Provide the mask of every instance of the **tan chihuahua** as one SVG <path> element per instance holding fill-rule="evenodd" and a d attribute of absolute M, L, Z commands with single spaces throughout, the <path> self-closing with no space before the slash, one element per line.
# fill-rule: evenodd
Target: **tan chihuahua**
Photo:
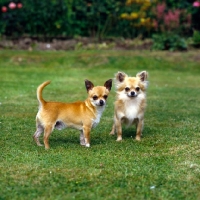
<path fill-rule="evenodd" d="M 123 72 L 118 72 L 115 76 L 116 94 L 116 98 L 114 112 L 114 124 L 110 133 L 110 134 L 114 135 L 116 129 L 117 135 L 117 141 L 121 141 L 122 139 L 122 123 L 124 123 L 128 126 L 133 125 L 131 124 L 136 124 L 136 140 L 140 140 L 141 138 L 144 121 L 144 114 L 146 103 L 146 91 L 148 83 L 147 78 L 148 75 L 146 71 L 142 71 L 135 76 L 137 77 L 130 77 L 126 74 Z"/>
<path fill-rule="evenodd" d="M 85 85 L 87 90 L 88 98 L 83 102 L 79 101 L 72 103 L 52 102 L 48 102 L 43 99 L 42 95 L 42 91 L 44 87 L 50 83 L 50 81 L 46 81 L 37 88 L 37 98 L 39 102 L 39 110 L 36 116 L 36 131 L 33 137 L 38 146 L 42 146 L 39 140 L 39 136 L 44 132 L 44 141 L 45 149 L 49 149 L 49 137 L 54 128 L 61 130 L 67 127 L 74 128 L 80 130 L 80 144 L 90 148 L 90 133 L 91 129 L 95 127 L 100 121 L 101 116 L 105 108 L 107 98 L 112 86 L 112 79 L 107 80 L 103 86 L 98 86 L 94 87 L 93 83 L 88 80 L 85 80 Z"/>

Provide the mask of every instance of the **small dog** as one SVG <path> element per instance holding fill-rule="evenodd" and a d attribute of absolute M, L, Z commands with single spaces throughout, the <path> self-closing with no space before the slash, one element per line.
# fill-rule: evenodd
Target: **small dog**
<path fill-rule="evenodd" d="M 61 130 L 67 127 L 74 128 L 80 130 L 80 144 L 90 148 L 90 132 L 92 128 L 96 127 L 100 120 L 102 114 L 105 108 L 107 98 L 112 86 L 112 79 L 110 79 L 105 82 L 104 86 L 98 86 L 94 87 L 93 83 L 88 80 L 85 80 L 85 84 L 88 94 L 88 98 L 83 102 L 79 101 L 72 103 L 52 102 L 48 102 L 43 99 L 42 95 L 42 91 L 44 87 L 50 83 L 50 81 L 47 81 L 38 86 L 37 91 L 37 98 L 39 102 L 39 110 L 36 116 L 36 131 L 33 137 L 35 141 L 38 146 L 42 146 L 39 140 L 40 135 L 44 132 L 44 141 L 45 149 L 49 149 L 49 137 L 54 128 Z"/>
<path fill-rule="evenodd" d="M 116 94 L 117 92 L 114 111 L 114 122 L 111 133 L 109 134 L 114 135 L 116 129 L 117 135 L 117 141 L 121 141 L 122 139 L 122 123 L 124 123 L 128 126 L 133 125 L 131 124 L 136 124 L 136 140 L 140 140 L 141 138 L 144 121 L 144 113 L 146 105 L 146 91 L 148 84 L 147 78 L 148 74 L 146 71 L 142 71 L 135 76 L 137 77 L 130 77 L 126 74 L 123 72 L 118 72 L 115 76 Z"/>

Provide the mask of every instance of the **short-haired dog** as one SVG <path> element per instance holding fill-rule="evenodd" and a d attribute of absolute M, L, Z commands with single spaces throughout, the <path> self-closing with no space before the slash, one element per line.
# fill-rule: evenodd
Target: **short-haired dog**
<path fill-rule="evenodd" d="M 111 89 L 112 85 L 112 79 L 110 79 L 105 82 L 104 86 L 98 86 L 94 87 L 93 83 L 89 80 L 85 80 L 85 84 L 88 95 L 87 99 L 84 101 L 79 101 L 72 103 L 53 102 L 49 102 L 43 99 L 42 94 L 43 88 L 51 82 L 47 81 L 38 86 L 37 91 L 37 98 L 39 102 L 39 110 L 36 116 L 36 131 L 33 137 L 37 145 L 41 146 L 39 139 L 40 135 L 44 132 L 44 141 L 45 149 L 49 149 L 49 137 L 52 131 L 55 129 L 61 130 L 68 127 L 74 128 L 80 130 L 80 144 L 90 148 L 90 135 L 91 129 L 95 127 L 100 121 L 100 119 L 105 108 L 107 98 Z"/>

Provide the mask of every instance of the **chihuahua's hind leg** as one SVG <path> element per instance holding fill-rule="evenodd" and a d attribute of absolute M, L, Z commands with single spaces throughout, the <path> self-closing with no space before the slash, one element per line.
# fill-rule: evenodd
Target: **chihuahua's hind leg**
<path fill-rule="evenodd" d="M 110 135 L 114 135 L 115 133 L 115 124 L 113 124 L 112 129 L 110 133 Z"/>
<path fill-rule="evenodd" d="M 43 134 L 44 128 L 39 124 L 37 124 L 36 127 L 36 131 L 33 136 L 34 141 L 35 141 L 38 146 L 44 146 L 40 143 L 39 138 L 41 134 L 42 132 Z"/>
<path fill-rule="evenodd" d="M 83 130 L 81 130 L 80 133 L 80 145 L 86 146 L 85 145 L 85 138 L 83 132 Z"/>
<path fill-rule="evenodd" d="M 49 137 L 53 129 L 52 125 L 47 125 L 44 129 L 44 141 L 45 149 L 49 149 L 50 148 L 49 143 Z"/>

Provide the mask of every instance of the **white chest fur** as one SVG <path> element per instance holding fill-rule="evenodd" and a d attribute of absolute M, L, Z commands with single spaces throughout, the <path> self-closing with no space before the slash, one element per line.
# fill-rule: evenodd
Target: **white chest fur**
<path fill-rule="evenodd" d="M 138 113 L 138 109 L 139 105 L 138 107 L 138 102 L 128 101 L 129 102 L 125 102 L 125 114 L 124 112 L 125 117 L 131 121 L 133 121 L 136 117 L 137 119 Z"/>
<path fill-rule="evenodd" d="M 103 112 L 105 108 L 105 106 L 101 106 L 103 107 L 98 107 L 97 109 L 96 118 L 94 119 L 93 120 L 92 128 L 95 128 L 98 124 L 99 123 Z"/>

